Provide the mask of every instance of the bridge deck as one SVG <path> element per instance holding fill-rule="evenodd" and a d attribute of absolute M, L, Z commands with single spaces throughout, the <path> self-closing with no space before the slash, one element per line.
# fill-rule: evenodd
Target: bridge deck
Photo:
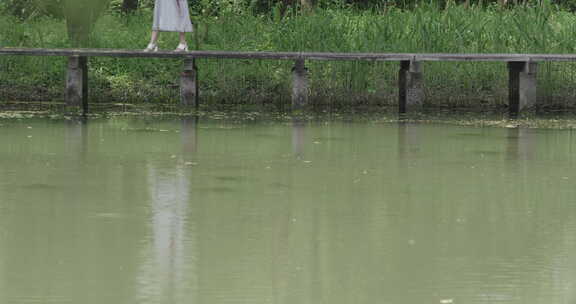
<path fill-rule="evenodd" d="M 226 51 L 194 51 L 179 53 L 171 51 L 145 52 L 138 50 L 108 49 L 41 49 L 19 48 L 0 48 L 0 55 L 56 56 L 116 57 L 183 58 L 211 58 L 234 59 L 264 59 L 287 60 L 358 60 L 381 61 L 481 61 L 514 62 L 576 61 L 576 54 L 456 54 L 434 53 L 340 53 L 318 52 L 248 52 Z"/>

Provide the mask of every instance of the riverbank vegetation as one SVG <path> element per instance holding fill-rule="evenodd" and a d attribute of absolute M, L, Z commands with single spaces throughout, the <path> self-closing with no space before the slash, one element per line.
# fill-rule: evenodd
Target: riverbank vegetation
<path fill-rule="evenodd" d="M 191 38 L 193 48 L 204 50 L 357 52 L 520 53 L 576 53 L 576 17 L 569 9 L 569 2 L 562 6 L 546 2 L 505 5 L 501 2 L 489 3 L 445 3 L 390 2 L 386 5 L 373 4 L 366 7 L 360 2 L 315 2 L 306 10 L 303 3 L 251 1 L 246 5 L 236 7 L 227 2 L 200 1 L 191 4 L 196 31 Z M 289 102 L 292 61 L 200 60 L 198 64 L 201 97 L 204 104 L 259 104 L 281 108 Z M 174 104 L 178 102 L 178 87 L 181 62 L 177 60 L 100 58 L 90 58 L 91 102 Z M 396 103 L 398 62 L 307 62 L 310 73 L 312 99 L 315 104 L 342 107 L 365 105 L 391 105 Z M 507 71 L 504 63 L 425 63 L 424 68 L 427 102 L 439 106 L 470 106 L 497 107 L 506 103 L 507 89 Z M 4 57 L 0 58 L 0 100 L 62 100 L 65 58 L 37 57 Z M 0 16 L 0 47 L 65 48 L 78 44 L 72 41 L 66 17 L 59 14 L 58 5 L 25 12 L 5 8 Z M 147 44 L 152 16 L 150 1 L 140 2 L 140 9 L 126 11 L 124 1 L 114 1 L 95 16 L 88 40 L 81 42 L 83 47 L 141 49 Z M 551 106 L 573 107 L 576 94 L 573 84 L 576 73 L 575 65 L 570 63 L 541 64 L 539 71 L 539 98 Z M 163 34 L 159 45 L 164 49 L 173 49 L 177 43 L 177 35 Z"/>

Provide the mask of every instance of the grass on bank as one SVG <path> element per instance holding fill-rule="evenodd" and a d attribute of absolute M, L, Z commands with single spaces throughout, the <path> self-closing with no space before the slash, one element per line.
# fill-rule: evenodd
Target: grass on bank
<path fill-rule="evenodd" d="M 431 5 L 423 5 L 409 11 L 391 8 L 382 11 L 320 10 L 311 15 L 290 15 L 280 18 L 274 16 L 234 15 L 194 19 L 196 29 L 194 45 L 203 50 L 361 52 L 515 53 L 575 53 L 576 16 L 547 3 L 540 6 L 520 6 L 510 9 L 453 6 L 441 9 Z M 289 102 L 292 63 L 283 61 L 202 60 L 198 63 L 201 97 L 206 104 L 259 104 L 279 107 Z M 91 58 L 91 102 L 160 103 L 176 103 L 181 62 L 177 60 L 143 59 Z M 396 82 L 398 63 L 344 62 L 312 62 L 307 63 L 311 79 L 311 94 L 315 103 L 338 107 L 394 104 L 396 100 Z M 439 63 L 424 64 L 427 101 L 437 106 L 497 106 L 505 104 L 507 91 L 506 66 L 502 63 Z M 0 100 L 62 100 L 65 59 L 46 57 L 0 57 Z M 0 16 L 0 46 L 51 48 L 64 48 L 69 46 L 63 21 L 49 18 L 23 23 L 7 16 Z M 145 13 L 127 18 L 107 14 L 98 21 L 90 47 L 140 49 L 146 45 L 150 33 L 151 15 Z M 574 63 L 546 63 L 539 67 L 539 96 L 549 105 L 574 106 Z M 166 33 L 161 36 L 160 45 L 162 49 L 173 49 L 177 44 L 177 35 Z"/>

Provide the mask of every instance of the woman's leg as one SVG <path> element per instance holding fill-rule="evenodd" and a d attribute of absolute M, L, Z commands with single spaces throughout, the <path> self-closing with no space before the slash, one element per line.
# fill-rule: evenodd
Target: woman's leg
<path fill-rule="evenodd" d="M 180 32 L 179 34 L 180 44 L 185 45 L 187 45 L 186 37 L 186 33 L 184 32 Z"/>
<path fill-rule="evenodd" d="M 158 51 L 158 49 L 157 42 L 159 34 L 159 31 L 153 30 L 151 36 L 150 42 L 144 51 L 147 52 L 154 52 Z"/>
<path fill-rule="evenodd" d="M 159 35 L 159 31 L 155 30 L 153 30 L 151 36 L 150 44 L 152 45 L 156 45 L 157 43 L 157 42 Z"/>
<path fill-rule="evenodd" d="M 188 51 L 188 47 L 186 39 L 186 33 L 184 32 L 180 32 L 179 35 L 180 42 L 176 50 L 174 51 Z"/>

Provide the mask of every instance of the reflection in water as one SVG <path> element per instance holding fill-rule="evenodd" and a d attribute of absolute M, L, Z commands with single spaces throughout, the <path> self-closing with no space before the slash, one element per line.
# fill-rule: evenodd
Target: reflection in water
<path fill-rule="evenodd" d="M 292 149 L 296 159 L 303 159 L 304 155 L 305 135 L 305 126 L 306 122 L 298 118 L 294 118 L 292 122 Z"/>
<path fill-rule="evenodd" d="M 189 205 L 192 201 L 189 178 L 187 168 L 179 166 L 166 168 L 155 166 L 153 161 L 147 163 L 148 179 L 148 188 L 151 206 L 150 210 L 151 216 L 150 224 L 152 229 L 151 238 L 143 254 L 145 262 L 142 266 L 138 279 L 139 301 L 146 303 L 175 303 L 194 302 L 198 291 L 198 282 L 196 264 L 197 249 L 195 243 L 196 236 L 194 222 L 188 220 L 188 213 L 192 210 Z M 196 118 L 183 118 L 181 126 L 181 142 L 183 155 L 189 156 L 195 152 L 197 147 L 196 124 Z M 182 158 L 179 163 L 184 163 Z"/>
<path fill-rule="evenodd" d="M 88 121 L 84 117 L 79 119 L 66 121 L 65 125 L 66 125 L 65 133 L 66 149 L 69 154 L 73 157 L 79 161 L 83 161 L 86 159 L 86 155 L 88 151 Z"/>
<path fill-rule="evenodd" d="M 533 154 L 535 150 L 535 134 L 533 130 L 524 128 L 508 128 L 507 131 L 507 160 L 514 160 L 527 161 L 531 159 Z"/>
<path fill-rule="evenodd" d="M 6 215 L 5 215 L 7 211 L 5 207 L 0 200 L 0 294 L 5 290 L 7 290 L 8 286 L 5 282 L 6 272 L 4 264 L 7 262 L 7 257 L 4 255 L 6 250 L 1 250 L 7 245 L 7 241 L 5 239 L 7 231 L 7 227 L 5 227 L 6 219 Z M 3 297 L 4 296 L 0 295 L 0 302 L 3 301 Z M 0 193 L 4 192 L 0 190 Z M 1 165 L 0 169 L 2 169 Z M 1 178 L 0 181 L 1 183 Z"/>
<path fill-rule="evenodd" d="M 573 284 L 576 284 L 576 257 L 575 259 L 571 253 L 570 255 L 560 261 L 559 265 L 555 265 L 555 269 L 563 269 L 564 273 L 558 277 L 556 283 L 560 288 L 560 293 L 566 294 L 565 299 L 565 303 L 576 303 L 576 289 Z M 576 218 L 572 218 L 569 223 L 565 229 L 567 236 L 566 235 L 565 247 L 567 252 L 571 252 L 572 250 L 576 248 L 576 233 L 573 232 L 576 231 Z"/>
<path fill-rule="evenodd" d="M 187 116 L 182 118 L 180 131 L 183 150 L 182 148 L 182 152 L 186 155 L 194 154 L 197 150 L 197 128 L 199 117 L 197 116 Z"/>
<path fill-rule="evenodd" d="M 171 303 L 314 304 L 385 303 L 404 304 L 423 303 L 510 304 L 575 303 L 576 278 L 576 205 L 574 140 L 569 133 L 407 124 L 392 125 L 356 124 L 305 125 L 295 120 L 290 127 L 283 124 L 250 124 L 239 133 L 237 128 L 212 128 L 205 120 L 199 133 L 194 118 L 176 122 L 157 122 L 165 132 L 131 132 L 123 121 L 111 123 L 90 122 L 89 133 L 78 124 L 15 126 L 11 132 L 0 132 L 0 153 L 0 299 L 0 303 L 50 302 L 93 303 Z M 88 149 L 83 161 L 69 161 Z M 303 158 L 308 162 L 295 161 L 286 151 Z M 319 139 L 305 148 L 307 138 Z"/>
<path fill-rule="evenodd" d="M 398 126 L 398 151 L 399 159 L 403 160 L 407 159 L 409 160 L 415 158 L 420 150 L 419 132 L 419 125 L 417 124 L 399 121 Z"/>
<path fill-rule="evenodd" d="M 187 221 L 188 205 L 190 199 L 189 182 L 182 169 L 166 172 L 149 165 L 148 170 L 148 180 L 151 203 L 151 239 L 144 253 L 146 263 L 143 263 L 139 276 L 139 300 L 148 303 L 183 303 L 183 299 L 193 299 L 193 293 L 197 288 L 195 274 L 188 266 L 193 265 L 195 259 L 193 237 L 190 232 Z"/>

